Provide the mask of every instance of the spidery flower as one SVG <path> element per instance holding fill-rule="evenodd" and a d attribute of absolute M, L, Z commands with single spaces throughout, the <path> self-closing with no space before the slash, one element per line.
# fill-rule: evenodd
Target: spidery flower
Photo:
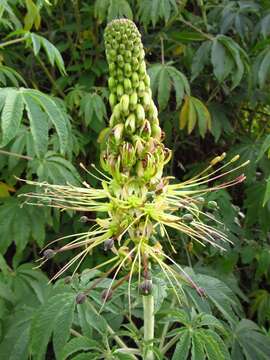
<path fill-rule="evenodd" d="M 222 166 L 216 167 L 225 159 L 225 153 L 213 159 L 205 170 L 191 179 L 180 183 L 171 177 L 163 177 L 163 168 L 170 161 L 171 151 L 163 145 L 164 134 L 159 125 L 158 112 L 152 98 L 150 79 L 146 72 L 145 57 L 140 34 L 134 23 L 125 19 L 111 21 L 105 31 L 105 45 L 110 75 L 108 82 L 110 92 L 109 101 L 112 112 L 108 127 L 100 133 L 101 153 L 100 162 L 103 172 L 93 165 L 94 176 L 100 178 L 101 188 L 93 188 L 84 182 L 81 187 L 66 185 L 54 185 L 43 183 L 27 182 L 44 188 L 43 193 L 29 193 L 28 197 L 38 199 L 40 203 L 64 210 L 105 213 L 102 219 L 96 218 L 95 223 L 87 232 L 67 236 L 56 240 L 70 240 L 67 244 L 55 250 L 47 249 L 43 254 L 44 261 L 59 252 L 77 248 L 83 249 L 73 258 L 54 276 L 52 280 L 60 276 L 72 265 L 76 263 L 75 273 L 83 261 L 97 246 L 111 252 L 111 258 L 95 268 L 101 268 L 110 263 L 111 285 L 103 295 L 104 302 L 111 297 L 112 292 L 117 285 L 125 280 L 131 285 L 132 276 L 136 274 L 139 280 L 141 291 L 146 293 L 151 291 L 151 264 L 157 264 L 163 272 L 174 290 L 184 280 L 200 291 L 192 280 L 184 271 L 164 250 L 164 242 L 168 242 L 174 252 L 174 247 L 166 230 L 171 228 L 204 245 L 208 243 L 222 250 L 222 244 L 229 241 L 223 233 L 209 225 L 207 219 L 218 223 L 214 216 L 203 211 L 203 195 L 241 182 L 245 179 L 244 174 L 232 180 L 216 185 L 216 180 L 244 166 L 244 163 L 232 169 L 230 165 L 239 159 L 237 155 Z M 156 239 L 156 234 L 161 234 L 160 243 Z M 96 286 L 100 279 L 95 282 Z"/>

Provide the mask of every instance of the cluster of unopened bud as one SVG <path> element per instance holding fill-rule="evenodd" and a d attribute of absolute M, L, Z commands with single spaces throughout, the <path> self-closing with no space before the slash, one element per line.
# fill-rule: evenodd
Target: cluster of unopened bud
<path fill-rule="evenodd" d="M 159 126 L 158 111 L 152 99 L 152 94 L 150 86 L 150 78 L 146 71 L 146 65 L 144 59 L 145 54 L 141 40 L 141 35 L 133 22 L 126 19 L 112 21 L 105 30 L 105 44 L 110 76 L 108 82 L 110 92 L 109 101 L 112 112 L 109 123 L 110 129 L 108 138 L 107 148 L 101 153 L 101 163 L 104 170 L 108 172 L 121 183 L 132 176 L 140 177 L 145 183 L 149 182 L 153 184 L 158 182 L 157 180 L 161 178 L 164 165 L 170 160 L 171 152 L 162 144 L 163 134 Z"/>

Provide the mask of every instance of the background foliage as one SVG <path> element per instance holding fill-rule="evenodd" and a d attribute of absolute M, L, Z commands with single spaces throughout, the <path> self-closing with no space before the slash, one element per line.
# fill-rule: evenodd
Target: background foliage
<path fill-rule="evenodd" d="M 195 281 L 206 290 L 207 298 L 201 298 L 191 288 L 184 289 L 190 306 L 170 311 L 168 283 L 157 274 L 155 298 L 160 322 L 156 330 L 163 340 L 156 347 L 156 357 L 178 359 L 190 356 L 194 359 L 270 359 L 269 335 L 270 307 L 270 246 L 269 242 L 270 218 L 270 94 L 270 1 L 184 0 L 101 0 L 91 1 L 1 0 L 0 5 L 0 26 L 1 32 L 0 57 L 0 256 L 0 353 L 6 359 L 76 359 L 97 358 L 126 359 L 133 358 L 117 349 L 121 345 L 115 336 L 115 332 L 141 344 L 140 321 L 136 328 L 126 322 L 128 310 L 123 297 L 126 291 L 125 285 L 119 288 L 118 295 L 107 306 L 102 317 L 96 314 L 101 301 L 98 293 L 106 286 L 106 280 L 99 290 L 92 292 L 85 304 L 75 305 L 75 295 L 92 282 L 96 274 L 84 272 L 82 276 L 60 280 L 54 285 L 46 283 L 73 254 L 60 254 L 41 270 L 32 270 L 43 246 L 60 235 L 83 231 L 89 227 L 77 215 L 24 205 L 19 195 L 30 190 L 18 177 L 54 183 L 78 184 L 82 178 L 95 186 L 97 181 L 79 170 L 80 161 L 87 166 L 99 159 L 98 134 L 108 121 L 107 65 L 104 52 L 103 33 L 106 23 L 112 19 L 123 16 L 134 20 L 142 32 L 152 89 L 160 112 L 161 124 L 166 133 L 165 145 L 173 149 L 173 159 L 167 169 L 169 175 L 184 178 L 201 168 L 206 161 L 225 151 L 230 155 L 240 154 L 243 160 L 250 160 L 246 181 L 243 185 L 211 195 L 209 199 L 218 202 L 220 216 L 234 245 L 224 253 L 196 244 L 175 234 L 176 261 L 187 266 Z M 85 260 L 80 268 L 81 272 L 107 256 L 102 250 Z M 161 334 L 164 323 L 169 328 L 168 339 L 172 347 L 166 346 Z M 133 315 L 141 319 L 141 309 L 139 304 Z"/>

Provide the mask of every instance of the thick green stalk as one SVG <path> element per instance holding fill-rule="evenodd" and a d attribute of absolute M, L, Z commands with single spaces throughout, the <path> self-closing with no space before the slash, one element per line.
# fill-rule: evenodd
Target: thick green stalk
<path fill-rule="evenodd" d="M 146 295 L 148 296 L 143 296 L 144 319 L 144 338 L 145 342 L 152 343 L 150 342 L 154 340 L 154 320 L 155 322 L 154 313 L 154 299 L 153 295 Z M 145 360 L 154 360 L 154 354 L 152 350 L 147 350 L 146 357 L 145 355 Z"/>

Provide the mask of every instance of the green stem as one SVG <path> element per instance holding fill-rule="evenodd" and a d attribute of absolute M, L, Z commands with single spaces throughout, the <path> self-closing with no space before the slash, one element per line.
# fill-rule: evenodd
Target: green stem
<path fill-rule="evenodd" d="M 154 299 L 153 295 L 146 295 L 148 296 L 143 296 L 144 320 L 144 338 L 145 342 L 150 342 L 154 340 Z M 152 350 L 147 350 L 146 357 L 145 355 L 145 360 L 154 360 L 154 354 Z"/>
<path fill-rule="evenodd" d="M 64 98 L 65 96 L 64 92 L 62 90 L 58 85 L 51 74 L 47 68 L 45 64 L 39 56 L 36 56 L 37 59 L 41 67 L 47 76 L 50 82 L 58 93 Z"/>
<path fill-rule="evenodd" d="M 22 38 L 21 38 L 5 41 L 7 42 L 0 43 L 0 48 L 4 48 L 3 47 L 18 43 L 25 41 L 27 39 L 24 37 Z"/>

